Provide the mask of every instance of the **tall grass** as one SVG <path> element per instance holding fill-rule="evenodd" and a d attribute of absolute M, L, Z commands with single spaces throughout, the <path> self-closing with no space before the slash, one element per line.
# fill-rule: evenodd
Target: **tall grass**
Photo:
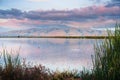
<path fill-rule="evenodd" d="M 1 51 L 2 57 L 0 58 L 2 58 L 1 62 L 2 60 L 2 65 L 0 67 L 0 80 L 38 80 L 39 77 L 39 80 L 45 80 L 43 79 L 45 76 L 46 80 L 51 80 L 47 77 L 49 77 L 47 71 L 49 71 L 42 66 L 41 65 L 36 67 L 36 66 L 32 68 L 33 67 L 26 67 L 27 64 L 24 62 L 24 64 L 22 63 L 20 58 L 19 54 L 15 56 L 16 55 L 11 54 L 13 53 L 11 50 L 10 54 L 6 49 L 3 49 L 2 53 Z"/>
<path fill-rule="evenodd" d="M 103 41 L 100 43 L 95 44 L 95 57 L 93 59 L 93 75 L 95 76 L 95 80 L 120 80 L 120 25 L 116 25 L 115 30 L 115 32 L 113 33 L 110 31 L 108 31 L 108 38 Z"/>

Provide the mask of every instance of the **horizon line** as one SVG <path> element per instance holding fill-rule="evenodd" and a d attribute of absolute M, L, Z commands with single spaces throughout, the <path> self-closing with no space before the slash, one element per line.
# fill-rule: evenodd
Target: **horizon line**
<path fill-rule="evenodd" d="M 101 39 L 110 38 L 114 38 L 114 36 L 0 36 L 0 38 L 66 38 L 71 39 L 69 38 L 74 39 L 80 39 L 78 38 L 85 39 L 83 38 L 88 39 Z"/>

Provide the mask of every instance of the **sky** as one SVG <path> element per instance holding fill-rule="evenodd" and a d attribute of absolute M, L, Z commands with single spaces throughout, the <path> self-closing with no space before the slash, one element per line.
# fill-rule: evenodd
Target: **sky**
<path fill-rule="evenodd" d="M 27 10 L 40 10 L 38 9 L 44 10 L 58 9 L 57 10 L 71 9 L 84 7 L 91 6 L 95 4 L 98 5 L 102 5 L 106 3 L 106 2 L 110 0 L 103 1 L 105 0 L 100 1 L 98 0 L 94 1 L 96 0 L 1 0 L 1 4 L 0 5 L 1 5 L 1 9 L 7 9 L 14 8 L 23 10 L 27 11 L 25 10 L 29 11 Z"/>
<path fill-rule="evenodd" d="M 65 25 L 70 27 L 71 28 L 90 29 L 102 27 L 102 28 L 107 26 L 109 27 L 113 26 L 116 22 L 119 23 L 120 23 L 120 0 L 0 0 L 0 32 L 3 32 L 11 30 L 15 30 L 33 28 L 37 28 L 42 25 Z"/>

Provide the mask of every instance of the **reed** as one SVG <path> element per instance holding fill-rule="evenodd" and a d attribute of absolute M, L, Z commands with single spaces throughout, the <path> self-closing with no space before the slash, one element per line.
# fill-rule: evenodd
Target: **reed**
<path fill-rule="evenodd" d="M 95 80 L 120 80 L 120 25 L 116 25 L 115 28 L 115 32 L 113 33 L 110 31 L 108 31 L 108 38 L 103 40 L 100 44 L 98 41 L 95 45 L 95 56 L 96 57 L 92 58 L 93 62 L 93 75 L 95 76 Z M 112 36 L 116 36 L 114 38 L 110 37 Z"/>

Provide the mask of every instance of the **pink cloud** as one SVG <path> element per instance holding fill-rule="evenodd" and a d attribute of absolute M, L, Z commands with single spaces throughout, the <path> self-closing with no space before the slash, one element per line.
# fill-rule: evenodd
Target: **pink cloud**
<path fill-rule="evenodd" d="M 103 19 L 102 17 L 102 21 L 100 17 L 98 20 L 91 21 L 83 22 L 77 22 L 71 21 L 73 22 L 68 22 L 66 25 L 76 28 L 80 29 L 78 28 L 86 29 L 91 28 L 97 26 L 101 26 L 109 24 L 115 24 L 116 22 L 116 21 L 112 19 L 108 20 L 103 20 Z"/>
<path fill-rule="evenodd" d="M 17 29 L 24 28 L 26 27 L 22 25 L 19 23 L 23 21 L 22 20 L 12 19 L 1 19 L 0 22 L 0 26 L 9 28 L 13 29 Z"/>
<path fill-rule="evenodd" d="M 14 29 L 21 29 L 32 28 L 32 27 L 36 28 L 42 25 L 63 25 L 68 26 L 71 30 L 72 28 L 85 29 L 92 29 L 90 28 L 95 27 L 102 26 L 100 27 L 110 24 L 115 24 L 116 22 L 116 20 L 117 18 L 119 22 L 120 20 L 120 8 L 116 6 L 111 7 L 107 7 L 100 5 L 102 6 L 94 6 L 77 9 L 69 10 L 59 10 L 61 11 L 55 10 L 43 11 L 37 10 L 35 11 L 21 12 L 22 16 L 21 15 L 19 19 L 18 17 L 13 14 L 10 15 L 13 15 L 12 19 L 3 15 L 3 18 L 0 18 L 0 26 L 2 27 L 6 27 Z M 54 32 L 50 32 L 49 35 L 57 35 L 61 36 L 66 35 L 66 32 L 64 31 L 52 31 Z M 68 35 L 83 35 L 76 31 L 70 30 Z M 39 35 L 47 35 L 49 34 L 43 33 Z M 33 35 L 37 35 L 39 33 L 33 33 Z M 10 13 L 6 13 L 7 16 Z M 15 11 L 19 11 L 21 10 L 17 10 Z M 88 36 L 88 33 L 84 33 L 87 34 Z M 24 13 L 24 17 L 23 15 Z M 1 11 L 2 13 L 2 10 Z"/>
<path fill-rule="evenodd" d="M 50 32 L 49 31 L 48 36 L 65 36 L 66 35 L 65 31 L 59 30 L 55 30 L 55 31 Z"/>
<path fill-rule="evenodd" d="M 80 10 L 76 10 L 78 13 L 78 11 L 84 15 L 90 14 L 94 14 L 98 15 L 103 14 L 103 15 L 107 13 L 107 14 L 111 13 L 109 14 L 113 13 L 116 14 L 120 14 L 119 10 L 120 12 L 120 8 L 117 6 L 112 7 L 98 6 L 92 6 L 90 7 L 81 8 Z"/>

